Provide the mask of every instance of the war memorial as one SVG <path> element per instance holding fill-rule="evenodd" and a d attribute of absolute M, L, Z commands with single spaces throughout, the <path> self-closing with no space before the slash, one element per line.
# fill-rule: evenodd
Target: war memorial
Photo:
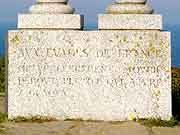
<path fill-rule="evenodd" d="M 75 9 L 68 5 L 68 0 L 37 0 L 36 4 L 30 7 L 29 13 L 18 15 L 18 29 L 8 31 L 8 72 L 8 83 L 7 88 L 8 92 L 7 96 L 8 102 L 8 118 L 12 119 L 20 116 L 24 117 L 43 116 L 55 118 L 60 120 L 71 119 L 114 121 L 121 121 L 128 120 L 129 116 L 133 116 L 137 118 L 160 118 L 163 120 L 169 120 L 172 116 L 171 81 L 171 33 L 163 30 L 163 17 L 155 13 L 152 7 L 148 5 L 146 0 L 117 0 L 111 5 L 107 6 L 106 13 L 98 15 L 98 30 L 83 30 L 83 24 L 84 20 L 83 15 L 75 14 Z"/>

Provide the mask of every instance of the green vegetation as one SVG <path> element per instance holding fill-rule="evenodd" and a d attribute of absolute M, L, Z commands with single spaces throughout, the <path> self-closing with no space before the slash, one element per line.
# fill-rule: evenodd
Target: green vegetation
<path fill-rule="evenodd" d="M 172 68 L 172 102 L 173 102 L 172 106 L 173 112 L 173 116 L 177 117 L 178 120 L 180 120 L 180 106 L 179 108 L 180 104 L 180 69 L 178 68 Z"/>
<path fill-rule="evenodd" d="M 0 57 L 0 93 L 4 93 L 5 91 L 5 62 L 4 57 Z M 1 95 L 2 95 L 4 94 L 0 94 Z"/>
<path fill-rule="evenodd" d="M 177 118 L 173 117 L 170 119 L 172 120 L 166 121 L 159 119 L 142 119 L 138 121 L 139 123 L 143 125 L 151 128 L 152 127 L 172 127 L 180 125 L 180 121 L 177 120 Z"/>
<path fill-rule="evenodd" d="M 140 124 L 145 126 L 148 127 L 152 128 L 153 127 L 171 127 L 180 126 L 180 121 L 177 120 L 177 118 L 173 117 L 168 121 L 167 121 L 159 119 L 154 119 L 156 118 L 152 119 L 147 119 L 133 120 L 135 122 L 141 123 Z M 67 119 L 64 121 L 68 121 L 81 122 L 89 122 L 100 123 L 105 121 L 90 120 L 74 119 Z M 127 121 L 110 121 L 107 123 L 114 124 L 122 124 Z"/>
<path fill-rule="evenodd" d="M 34 117 L 28 117 L 30 118 L 22 117 L 18 117 L 12 120 L 9 121 L 19 123 L 22 122 L 35 123 L 39 123 L 48 122 L 57 121 L 57 119 L 49 117 L 36 116 Z"/>
<path fill-rule="evenodd" d="M 67 121 L 77 121 L 80 122 L 84 120 L 80 118 L 78 119 L 71 119 L 68 118 L 64 120 Z"/>
<path fill-rule="evenodd" d="M 98 123 L 103 122 L 105 121 L 99 120 L 94 120 L 90 119 L 84 120 L 80 118 L 76 119 L 68 119 L 70 118 L 66 119 L 63 121 L 68 121 L 81 122 L 85 122 Z M 110 121 L 110 123 L 111 123 L 111 122 Z M 112 121 L 112 123 L 113 123 L 113 122 Z"/>
<path fill-rule="evenodd" d="M 5 113 L 1 113 L 0 111 L 0 123 L 9 122 L 13 122 L 18 123 L 22 122 L 35 123 L 41 123 L 45 122 L 58 121 L 56 119 L 48 117 L 44 117 L 40 116 L 25 118 L 26 117 L 18 117 L 14 119 L 10 120 L 8 120 L 8 115 Z"/>
<path fill-rule="evenodd" d="M 8 119 L 7 114 L 3 113 L 0 112 L 0 123 L 2 123 L 8 121 Z"/>

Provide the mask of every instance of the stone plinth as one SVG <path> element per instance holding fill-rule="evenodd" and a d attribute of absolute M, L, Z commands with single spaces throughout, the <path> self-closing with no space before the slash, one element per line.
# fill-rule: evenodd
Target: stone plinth
<path fill-rule="evenodd" d="M 31 6 L 29 10 L 31 12 L 27 14 L 19 14 L 18 17 L 18 28 L 21 29 L 55 29 L 78 30 L 83 29 L 84 21 L 84 17 L 81 15 L 77 14 L 73 14 L 75 11 L 76 10 L 69 5 L 68 4 L 68 0 L 37 0 L 37 2 L 36 4 Z"/>
<path fill-rule="evenodd" d="M 38 115 L 52 117 L 59 119 L 77 119 L 81 118 L 84 120 L 102 120 L 109 121 L 127 120 L 130 115 L 136 116 L 138 118 L 161 118 L 167 120 L 172 116 L 171 107 L 171 66 L 170 33 L 157 31 L 131 31 L 90 31 L 34 30 L 19 30 L 15 31 L 10 31 L 8 37 L 8 62 L 8 117 L 11 119 L 20 116 L 29 117 Z"/>
<path fill-rule="evenodd" d="M 162 16 L 160 15 L 153 15 L 141 14 L 143 15 L 135 14 L 114 14 L 101 14 L 100 16 L 99 14 L 98 28 L 103 30 L 103 29 L 120 30 L 125 30 L 129 29 L 134 30 L 145 30 L 143 29 L 150 30 L 162 30 L 163 26 L 162 20 Z"/>
<path fill-rule="evenodd" d="M 146 30 L 161 30 L 162 28 L 162 16 L 160 15 L 153 15 L 154 11 L 152 7 L 148 5 L 146 0 L 116 0 L 114 3 L 114 4 L 109 5 L 106 10 L 106 14 L 103 14 L 99 15 L 98 24 L 98 28 L 102 30 Z"/>
<path fill-rule="evenodd" d="M 84 24 L 84 17 L 82 15 L 72 14 L 38 14 L 20 14 L 18 17 L 18 28 L 22 29 L 82 29 Z"/>

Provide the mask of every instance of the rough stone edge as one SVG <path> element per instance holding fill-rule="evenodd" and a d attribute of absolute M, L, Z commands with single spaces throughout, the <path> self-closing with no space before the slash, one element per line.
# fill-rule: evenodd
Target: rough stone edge
<path fill-rule="evenodd" d="M 167 31 L 162 31 L 160 32 L 164 34 L 163 35 L 167 37 L 168 45 L 168 50 L 169 50 L 168 52 L 169 58 L 168 70 L 169 69 L 168 75 L 169 73 L 170 78 L 167 83 L 168 83 L 169 88 L 166 89 L 171 91 L 169 91 L 169 96 L 165 98 L 169 99 L 167 100 L 169 101 L 167 105 L 168 109 L 169 112 L 165 114 L 167 115 L 165 116 L 161 116 L 161 119 L 164 120 L 168 121 L 173 117 L 172 106 L 172 82 L 171 84 L 172 77 L 172 73 L 171 75 L 172 71 L 172 67 L 171 69 L 172 61 L 172 56 L 171 58 L 172 53 L 172 49 L 171 36 L 171 32 Z"/>
<path fill-rule="evenodd" d="M 172 67 L 171 69 L 172 65 L 171 67 L 172 63 L 172 56 L 171 58 L 172 54 L 172 42 L 171 38 L 172 38 L 171 32 L 167 31 L 162 31 L 168 35 L 168 39 L 169 43 L 168 42 L 169 46 L 169 58 L 170 58 L 169 62 L 170 76 L 169 87 L 170 85 L 170 94 L 169 99 L 170 97 L 169 102 L 170 100 L 169 107 L 171 110 L 170 111 L 170 115 L 168 119 L 166 120 L 170 120 L 173 116 L 173 107 L 172 103 L 173 105 L 172 96 L 172 82 L 171 84 L 172 80 Z"/>
<path fill-rule="evenodd" d="M 163 28 L 163 19 L 162 15 L 157 15 L 151 14 L 153 15 L 145 14 L 126 14 L 99 14 L 98 17 L 98 29 L 101 30 L 162 30 Z M 150 23 L 145 23 L 148 17 L 150 21 L 151 20 L 153 21 Z M 153 26 L 152 24 L 157 24 Z M 135 21 L 136 23 L 136 24 L 134 23 Z"/>
<path fill-rule="evenodd" d="M 18 17 L 18 28 L 21 29 L 61 29 L 66 30 L 64 29 L 78 30 L 83 29 L 84 25 L 84 17 L 83 15 L 73 14 L 19 14 Z M 72 18 L 76 20 L 77 21 L 69 21 L 73 19 Z M 32 19 L 34 21 L 35 23 L 32 23 Z M 60 21 L 63 20 L 64 20 L 64 22 Z"/>

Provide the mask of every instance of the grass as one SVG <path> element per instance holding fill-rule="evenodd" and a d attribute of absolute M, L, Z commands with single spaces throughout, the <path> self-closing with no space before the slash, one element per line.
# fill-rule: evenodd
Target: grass
<path fill-rule="evenodd" d="M 177 120 L 177 118 L 173 117 L 168 121 L 167 121 L 159 119 L 152 119 L 154 118 L 150 119 L 140 119 L 138 122 L 142 125 L 152 128 L 153 127 L 174 127 L 180 125 L 180 121 Z"/>
<path fill-rule="evenodd" d="M 4 57 L 0 57 L 0 92 L 5 92 L 5 61 Z"/>
<path fill-rule="evenodd" d="M 8 121 L 8 118 L 6 113 L 1 113 L 0 111 L 0 123 L 3 123 Z"/>
<path fill-rule="evenodd" d="M 8 121 L 18 123 L 22 122 L 33 123 L 41 123 L 48 122 L 57 121 L 57 119 L 49 117 L 36 116 L 32 117 L 27 117 L 29 118 L 23 117 L 18 117 L 14 119 Z"/>
<path fill-rule="evenodd" d="M 148 127 L 152 128 L 153 127 L 171 127 L 180 126 L 180 121 L 178 121 L 178 119 L 174 117 L 173 117 L 168 121 L 167 121 L 159 119 L 151 118 L 153 119 L 141 119 L 136 121 L 135 119 L 134 122 L 136 122 L 140 123 L 140 124 L 145 126 Z M 105 122 L 103 121 L 90 120 L 74 119 L 67 119 L 64 121 L 68 121 L 83 122 L 93 122 L 97 123 L 98 122 Z M 114 124 L 122 124 L 127 121 L 110 121 L 107 123 Z"/>
<path fill-rule="evenodd" d="M 98 123 L 103 122 L 105 121 L 99 120 L 95 120 L 91 119 L 83 120 L 82 118 L 76 119 L 68 119 L 70 118 L 63 120 L 65 121 L 72 121 L 81 122 L 85 122 Z"/>
<path fill-rule="evenodd" d="M 4 92 L 0 92 L 0 97 L 5 97 L 5 93 Z"/>
<path fill-rule="evenodd" d="M 57 121 L 57 119 L 49 117 L 46 117 L 38 116 L 26 118 L 27 117 L 18 117 L 14 119 L 10 120 L 8 120 L 8 115 L 5 113 L 1 113 L 0 111 L 0 123 L 11 122 L 20 123 L 20 122 L 35 123 L 39 123 L 48 122 Z"/>
<path fill-rule="evenodd" d="M 72 119 L 68 118 L 64 120 L 67 121 L 75 121 L 80 122 L 84 120 L 80 118 L 78 119 Z"/>

